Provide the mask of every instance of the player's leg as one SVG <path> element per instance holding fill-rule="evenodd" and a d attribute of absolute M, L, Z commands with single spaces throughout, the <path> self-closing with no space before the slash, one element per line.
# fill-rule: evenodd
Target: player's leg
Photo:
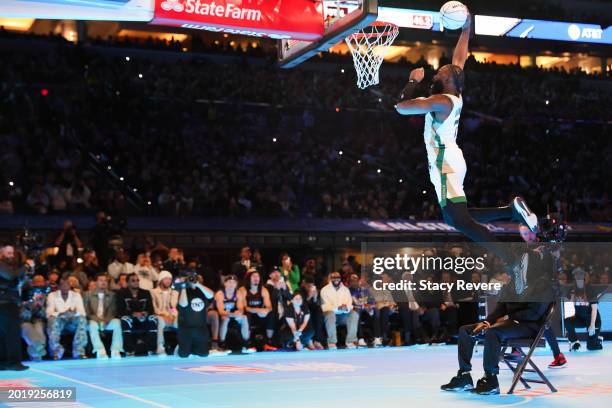
<path fill-rule="evenodd" d="M 513 220 L 521 222 L 529 227 L 532 232 L 537 232 L 538 226 L 538 220 L 536 214 L 531 211 L 522 197 L 516 196 L 508 206 L 484 208 L 469 208 L 470 215 L 479 223 L 484 223 L 501 220 Z"/>
<path fill-rule="evenodd" d="M 508 265 L 512 265 L 514 261 L 511 251 L 503 245 L 500 245 L 500 241 L 484 226 L 475 221 L 468 210 L 466 201 L 460 201 L 454 202 L 448 199 L 446 203 L 442 208 L 442 211 L 445 222 L 461 232 L 473 241 L 478 243 L 485 248 L 498 256 Z"/>

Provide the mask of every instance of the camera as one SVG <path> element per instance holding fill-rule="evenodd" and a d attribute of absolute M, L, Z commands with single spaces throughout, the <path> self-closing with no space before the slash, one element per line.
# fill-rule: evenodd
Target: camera
<path fill-rule="evenodd" d="M 179 277 L 173 283 L 172 288 L 179 291 L 183 289 L 188 287 L 189 283 L 194 284 L 198 282 L 198 272 L 194 269 L 188 269 L 181 272 Z"/>
<path fill-rule="evenodd" d="M 542 242 L 556 243 L 560 243 L 564 242 L 567 236 L 568 226 L 566 222 L 562 220 L 559 214 L 553 213 L 546 216 L 546 217 L 539 220 L 540 231 L 538 232 L 538 236 Z"/>

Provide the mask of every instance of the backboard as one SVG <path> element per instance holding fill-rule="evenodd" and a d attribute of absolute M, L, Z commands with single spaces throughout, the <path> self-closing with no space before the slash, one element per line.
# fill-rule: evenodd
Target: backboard
<path fill-rule="evenodd" d="M 322 38 L 316 41 L 303 41 L 292 39 L 278 39 L 278 53 L 279 65 L 284 68 L 291 68 L 305 61 L 320 52 L 325 51 L 343 40 L 349 35 L 374 22 L 378 15 L 378 0 L 324 0 L 320 1 L 322 7 L 321 15 L 325 23 L 324 33 Z"/>

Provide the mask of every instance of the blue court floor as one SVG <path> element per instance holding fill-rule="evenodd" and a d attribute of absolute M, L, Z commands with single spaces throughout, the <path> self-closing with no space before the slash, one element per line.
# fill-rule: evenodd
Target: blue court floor
<path fill-rule="evenodd" d="M 441 392 L 438 387 L 456 373 L 456 346 L 420 346 L 408 348 L 396 348 L 298 352 L 277 352 L 181 359 L 177 357 L 145 357 L 103 361 L 89 360 L 32 363 L 29 371 L 18 373 L 0 372 L 0 386 L 10 384 L 29 386 L 74 386 L 77 390 L 77 403 L 15 403 L 4 406 L 43 407 L 223 407 L 326 407 L 343 408 L 362 407 L 375 408 L 402 407 L 453 408 L 499 406 L 558 407 L 612 407 L 612 342 L 607 342 L 601 352 L 568 353 L 569 367 L 553 370 L 545 368 L 551 359 L 550 352 L 544 349 L 538 350 L 535 360 L 560 391 L 554 395 L 545 386 L 534 384 L 532 390 L 523 390 L 520 384 L 516 395 L 505 395 L 511 380 L 510 370 L 502 369 L 499 379 L 503 394 L 499 396 L 482 396 Z M 474 380 L 482 375 L 482 349 L 474 355 Z"/>

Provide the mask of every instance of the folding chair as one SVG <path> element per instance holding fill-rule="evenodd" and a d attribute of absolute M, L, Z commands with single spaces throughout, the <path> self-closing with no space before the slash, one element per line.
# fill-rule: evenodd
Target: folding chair
<path fill-rule="evenodd" d="M 550 325 L 555 308 L 554 302 L 549 306 L 544 319 L 544 323 L 534 338 L 526 338 L 510 339 L 502 344 L 502 358 L 504 362 L 514 374 L 512 384 L 507 394 L 513 394 L 515 388 L 519 380 L 528 390 L 532 387 L 527 383 L 535 383 L 546 384 L 552 392 L 557 392 L 557 390 L 537 366 L 531 359 L 533 353 L 538 345 L 542 342 L 542 338 L 545 331 Z M 508 348 L 519 351 L 520 355 L 518 359 L 509 357 L 511 356 L 505 352 Z M 524 372 L 536 373 L 540 379 L 532 379 L 523 377 Z M 523 347 L 530 347 L 527 353 L 523 352 Z M 528 363 L 532 368 L 527 368 Z M 512 363 L 516 363 L 513 367 Z"/>

